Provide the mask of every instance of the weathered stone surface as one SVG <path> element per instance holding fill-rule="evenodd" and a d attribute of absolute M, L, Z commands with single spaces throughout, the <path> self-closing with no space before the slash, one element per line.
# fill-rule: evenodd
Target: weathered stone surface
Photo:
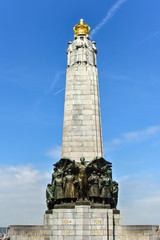
<path fill-rule="evenodd" d="M 9 225 L 8 235 L 10 238 L 10 240 L 25 240 L 23 239 L 32 240 L 30 239 L 35 240 L 42 239 L 51 240 L 51 234 L 50 227 L 39 225 L 15 225 L 11 225 L 10 227 Z"/>
<path fill-rule="evenodd" d="M 57 209 L 51 210 L 51 214 L 44 214 L 44 226 L 9 226 L 9 234 L 10 240 L 68 240 L 118 240 L 122 239 L 125 240 L 160 240 L 160 235 L 158 231 L 159 226 L 153 225 L 130 225 L 126 226 L 122 225 L 122 218 L 120 214 L 114 214 L 114 211 L 111 209 L 93 209 L 89 206 L 81 205 L 76 207 L 73 209 Z"/>
<path fill-rule="evenodd" d="M 62 149 L 62 157 L 67 157 L 75 160 L 79 162 L 81 157 L 85 157 L 86 161 L 89 161 L 96 157 L 103 157 L 102 136 L 101 130 L 100 107 L 99 99 L 98 80 L 97 70 L 96 65 L 96 55 L 97 51 L 95 47 L 95 43 L 91 43 L 87 36 L 80 37 L 78 36 L 73 42 L 74 43 L 69 42 L 69 47 L 67 51 L 68 57 L 68 67 L 66 77 L 65 105 L 64 110 L 63 136 Z M 86 144 L 86 140 L 90 142 L 89 144 Z"/>
<path fill-rule="evenodd" d="M 159 226 L 157 225 L 124 225 L 120 226 L 116 225 L 115 230 L 115 240 L 123 239 L 125 240 L 129 240 L 133 239 L 138 240 L 159 240 L 160 238 Z"/>
<path fill-rule="evenodd" d="M 46 216 L 49 214 L 45 214 L 44 219 L 44 223 L 48 225 L 47 219 L 52 217 L 53 216 L 54 221 L 55 219 L 54 225 L 57 225 L 57 227 L 61 226 L 58 233 L 58 231 L 54 231 L 55 237 L 57 233 L 59 236 L 63 236 L 63 240 L 66 240 L 70 238 L 68 237 L 74 236 L 73 240 L 86 239 L 91 239 L 89 240 L 97 239 L 101 240 L 105 239 L 107 240 L 107 235 L 109 232 L 112 237 L 113 235 L 113 210 L 109 209 L 102 210 L 92 209 L 88 206 L 81 205 L 79 206 L 75 206 L 75 209 L 71 209 L 71 212 L 68 212 L 68 209 L 64 209 L 63 215 L 63 219 L 61 215 L 59 220 L 58 216 L 56 220 L 54 216 L 60 209 L 56 209 L 52 210 L 52 214 L 50 214 L 49 213 L 50 217 Z M 110 218 L 107 217 L 109 214 Z M 105 213 L 105 218 L 104 215 L 104 211 Z M 51 224 L 51 228 L 52 230 L 52 226 Z"/>

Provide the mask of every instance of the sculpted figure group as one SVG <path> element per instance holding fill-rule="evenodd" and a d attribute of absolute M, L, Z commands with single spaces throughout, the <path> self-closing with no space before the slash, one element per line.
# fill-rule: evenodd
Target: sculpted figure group
<path fill-rule="evenodd" d="M 112 175 L 111 164 L 102 158 L 97 158 L 87 163 L 84 158 L 80 158 L 80 163 L 78 163 L 73 160 L 65 158 L 63 158 L 55 164 L 54 171 L 52 175 L 52 179 L 51 184 L 48 184 L 46 191 L 47 205 L 49 209 L 53 209 L 55 205 L 64 204 L 73 204 L 79 202 L 90 201 L 91 204 L 102 204 L 107 205 L 111 208 L 116 208 L 117 203 L 118 199 L 118 184 L 116 181 L 112 181 Z"/>
<path fill-rule="evenodd" d="M 97 64 L 96 56 L 97 52 L 97 49 L 95 45 L 96 43 L 95 41 L 91 42 L 89 38 L 89 35 L 88 37 L 84 36 L 78 36 L 76 35 L 72 44 L 71 40 L 68 44 L 69 45 L 67 50 L 68 60 L 68 64 L 67 62 L 68 67 L 69 67 L 75 64 L 79 64 L 85 65 L 90 64 L 88 65 L 96 66 Z"/>

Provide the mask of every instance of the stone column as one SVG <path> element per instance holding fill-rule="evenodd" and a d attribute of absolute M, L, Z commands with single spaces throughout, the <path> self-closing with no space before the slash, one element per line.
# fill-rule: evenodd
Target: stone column
<path fill-rule="evenodd" d="M 95 46 L 95 42 L 91 43 L 88 35 L 77 35 L 75 34 L 73 43 L 69 42 L 69 47 L 67 51 L 68 57 L 68 66 L 66 74 L 66 85 L 65 96 L 64 117 L 63 130 L 62 153 L 62 157 L 65 157 L 80 161 L 80 157 L 84 157 L 88 162 L 96 157 L 103 157 L 102 137 L 101 124 L 99 94 L 98 77 L 96 65 L 96 56 L 97 50 Z"/>

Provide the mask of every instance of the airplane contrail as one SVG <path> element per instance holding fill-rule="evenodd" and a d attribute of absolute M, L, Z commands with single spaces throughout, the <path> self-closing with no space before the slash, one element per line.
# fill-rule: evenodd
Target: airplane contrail
<path fill-rule="evenodd" d="M 56 91 L 58 92 L 51 94 L 54 96 L 58 94 L 64 90 L 65 88 L 60 89 L 62 90 Z"/>
<path fill-rule="evenodd" d="M 144 42 L 150 39 L 155 37 L 160 34 L 160 31 L 157 31 L 153 33 L 147 37 L 137 43 L 136 45 L 142 44 Z"/>
<path fill-rule="evenodd" d="M 116 2 L 108 11 L 106 15 L 100 23 L 92 30 L 90 34 L 91 38 L 101 29 L 99 28 L 103 28 L 101 27 L 106 24 L 113 16 L 114 18 L 114 16 L 117 11 L 121 6 L 123 3 L 127 1 L 128 0 L 120 0 Z"/>

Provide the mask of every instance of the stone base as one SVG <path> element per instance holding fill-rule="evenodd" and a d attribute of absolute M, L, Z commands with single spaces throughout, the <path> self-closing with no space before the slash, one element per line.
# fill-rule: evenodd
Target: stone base
<path fill-rule="evenodd" d="M 158 225 L 123 225 L 115 228 L 115 240 L 121 240 L 119 239 L 128 240 L 133 240 L 131 239 L 138 240 L 160 240 L 160 236 L 159 227 Z"/>
<path fill-rule="evenodd" d="M 46 211 L 44 218 L 44 226 L 24 226 L 20 225 L 10 226 L 9 227 L 8 235 L 10 240 L 122 240 L 159 240 L 160 238 L 159 225 L 144 225 L 134 226 L 136 225 L 124 226 L 122 224 L 122 219 L 120 214 L 118 210 L 114 209 L 100 208 L 93 208 L 88 205 L 76 205 L 74 209 L 73 208 L 55 209 Z"/>
<path fill-rule="evenodd" d="M 51 226 L 51 232 L 54 240 L 94 240 L 92 239 L 99 240 L 108 240 L 106 239 L 113 240 L 114 238 L 114 231 L 113 222 L 115 217 L 117 226 L 121 225 L 121 214 L 113 214 L 113 209 L 101 208 L 93 208 L 87 205 L 76 205 L 74 209 L 56 209 L 52 210 L 52 214 L 45 214 L 44 219 L 44 226 Z"/>
<path fill-rule="evenodd" d="M 10 225 L 8 229 L 8 239 L 11 240 L 44 240 L 54 240 L 51 237 L 50 232 L 51 234 L 50 227 L 41 225 Z"/>

